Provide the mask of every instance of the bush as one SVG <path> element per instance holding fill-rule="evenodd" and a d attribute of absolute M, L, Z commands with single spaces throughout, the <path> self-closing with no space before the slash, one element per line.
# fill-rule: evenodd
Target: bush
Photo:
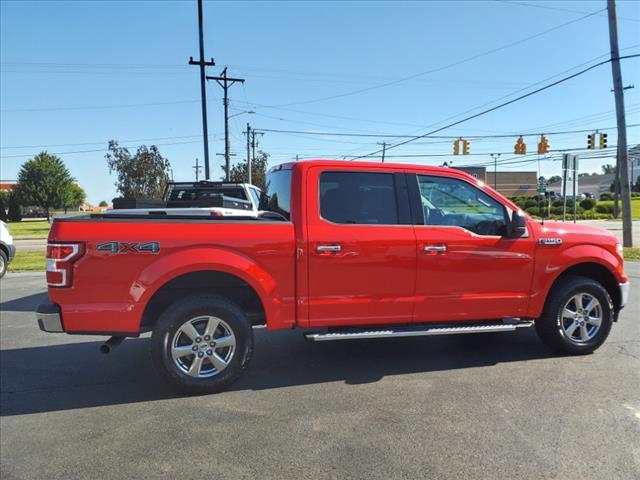
<path fill-rule="evenodd" d="M 537 206 L 533 206 L 533 207 L 526 208 L 526 210 L 525 210 L 529 215 L 534 216 L 540 216 L 540 210 Z"/>
<path fill-rule="evenodd" d="M 592 210 L 596 204 L 596 200 L 589 198 L 585 198 L 587 199 L 582 200 L 579 205 L 585 210 Z"/>
<path fill-rule="evenodd" d="M 7 215 L 9 220 L 16 222 L 22 220 L 22 215 L 20 206 L 18 200 L 16 193 L 12 193 L 9 198 L 8 214 Z"/>
<path fill-rule="evenodd" d="M 613 196 L 612 193 L 608 192 L 603 192 L 605 193 L 600 194 L 599 200 L 604 201 L 609 201 L 613 200 Z"/>
<path fill-rule="evenodd" d="M 530 208 L 533 207 L 537 207 L 538 205 L 538 203 L 536 199 L 530 198 L 524 202 L 524 206 L 525 210 Z"/>
<path fill-rule="evenodd" d="M 7 214 L 5 205 L 4 196 L 0 196 L 0 220 L 6 222 L 8 218 L 7 219 Z"/>
<path fill-rule="evenodd" d="M 595 210 L 597 213 L 604 214 L 613 214 L 613 206 L 612 204 L 604 203 L 599 203 L 595 205 Z"/>
<path fill-rule="evenodd" d="M 561 199 L 557 199 L 559 200 L 554 200 L 552 203 L 552 207 L 562 207 L 564 203 L 565 202 Z"/>

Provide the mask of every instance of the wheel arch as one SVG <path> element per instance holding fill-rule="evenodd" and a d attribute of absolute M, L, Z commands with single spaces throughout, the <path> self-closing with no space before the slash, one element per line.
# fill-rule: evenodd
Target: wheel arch
<path fill-rule="evenodd" d="M 601 263 L 591 261 L 587 261 L 572 265 L 564 270 L 554 280 L 547 291 L 545 298 L 545 304 L 548 297 L 555 287 L 565 278 L 569 276 L 580 276 L 589 278 L 601 284 L 607 291 L 613 303 L 614 309 L 616 312 L 620 309 L 621 299 L 621 295 L 617 279 L 611 270 L 606 266 Z"/>
<path fill-rule="evenodd" d="M 230 299 L 245 311 L 253 324 L 264 324 L 270 316 L 269 312 L 273 307 L 269 301 L 276 287 L 276 282 L 270 275 L 249 258 L 231 250 L 215 248 L 200 248 L 181 251 L 163 258 L 152 264 L 140 274 L 130 287 L 130 295 L 135 304 L 143 306 L 140 316 L 140 328 L 143 332 L 153 326 L 163 308 L 182 296 L 195 293 L 212 293 Z"/>
<path fill-rule="evenodd" d="M 161 313 L 177 300 L 193 294 L 206 293 L 211 293 L 229 300 L 238 306 L 248 317 L 252 325 L 261 325 L 266 323 L 266 314 L 263 302 L 256 290 L 243 279 L 233 274 L 217 270 L 197 270 L 174 277 L 159 287 L 148 300 L 141 318 L 140 327 L 141 331 L 148 331 L 154 326 Z"/>

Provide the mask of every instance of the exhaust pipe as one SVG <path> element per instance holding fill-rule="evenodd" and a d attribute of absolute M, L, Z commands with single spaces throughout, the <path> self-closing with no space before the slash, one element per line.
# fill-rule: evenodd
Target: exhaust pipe
<path fill-rule="evenodd" d="M 125 337 L 119 336 L 112 336 L 100 346 L 100 352 L 104 354 L 109 354 L 125 340 Z"/>

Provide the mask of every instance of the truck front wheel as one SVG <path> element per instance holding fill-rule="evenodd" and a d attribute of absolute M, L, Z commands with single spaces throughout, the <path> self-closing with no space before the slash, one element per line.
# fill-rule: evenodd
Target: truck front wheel
<path fill-rule="evenodd" d="M 554 286 L 547 299 L 542 316 L 536 320 L 535 325 L 538 335 L 552 350 L 569 354 L 584 354 L 593 352 L 605 341 L 609 334 L 613 320 L 613 308 L 611 299 L 606 289 L 599 283 L 589 278 L 578 276 L 568 276 L 563 278 Z"/>
<path fill-rule="evenodd" d="M 210 393 L 219 392 L 237 380 L 249 364 L 253 350 L 253 332 L 250 324 L 243 311 L 234 304 L 223 298 L 212 295 L 203 294 L 188 297 L 175 302 L 162 314 L 154 328 L 152 338 L 152 354 L 155 365 L 166 380 L 180 390 L 190 393 Z"/>

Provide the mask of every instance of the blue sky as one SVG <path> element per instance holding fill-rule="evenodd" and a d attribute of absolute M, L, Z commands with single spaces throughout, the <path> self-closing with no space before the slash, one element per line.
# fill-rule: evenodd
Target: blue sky
<path fill-rule="evenodd" d="M 227 64 L 231 75 L 245 78 L 247 83 L 230 88 L 232 114 L 252 109 L 256 112 L 231 118 L 231 143 L 238 160 L 246 155 L 243 132 L 247 121 L 257 128 L 284 130 L 402 135 L 426 132 L 479 107 L 502 97 L 513 98 L 517 92 L 545 79 L 555 80 L 574 67 L 606 59 L 609 49 L 606 11 L 582 18 L 607 6 L 605 0 L 544 2 L 516 1 L 422 2 L 205 2 L 205 54 L 217 62 L 207 73 L 216 74 Z M 1 179 L 15 179 L 21 163 L 43 149 L 60 155 L 94 203 L 117 195 L 104 160 L 108 139 L 116 139 L 132 149 L 141 144 L 156 144 L 172 164 L 176 180 L 192 179 L 195 157 L 202 158 L 198 68 L 186 64 L 198 51 L 196 1 L 170 2 L 47 2 L 7 1 L 0 2 L 1 47 L 0 103 Z M 615 119 L 610 66 L 606 65 L 556 87 L 439 134 L 458 136 L 512 133 L 513 137 L 473 140 L 471 146 L 472 156 L 410 158 L 414 163 L 437 164 L 453 159 L 454 165 L 487 163 L 490 152 L 504 152 L 500 160 L 510 159 L 517 133 L 538 133 L 614 127 Z M 273 165 L 296 157 L 337 157 L 367 154 L 378 149 L 377 141 L 398 141 L 385 137 L 337 137 L 266 132 L 259 147 L 270 154 Z M 619 37 L 622 54 L 640 53 L 640 2 L 618 1 Z M 208 87 L 212 172 L 219 175 L 223 149 L 222 89 L 212 82 Z M 640 59 L 623 62 L 623 80 L 637 88 L 626 91 L 627 124 L 640 123 Z M 451 153 L 451 139 L 420 140 L 389 151 L 388 161 L 402 161 L 393 154 L 443 155 Z M 586 133 L 549 136 L 552 149 L 585 147 Z M 552 31 L 448 68 L 441 68 L 569 23 Z M 560 173 L 559 161 L 542 161 L 540 170 L 547 176 Z M 583 171 L 595 171 L 614 159 L 583 160 Z M 506 164 L 501 168 L 536 170 L 537 160 L 534 154 L 530 163 Z M 628 129 L 631 145 L 640 141 L 640 127 Z M 528 152 L 535 151 L 535 137 L 527 137 Z M 615 132 L 609 131 L 609 145 L 616 145 Z M 394 81 L 438 69 L 407 81 Z"/>

